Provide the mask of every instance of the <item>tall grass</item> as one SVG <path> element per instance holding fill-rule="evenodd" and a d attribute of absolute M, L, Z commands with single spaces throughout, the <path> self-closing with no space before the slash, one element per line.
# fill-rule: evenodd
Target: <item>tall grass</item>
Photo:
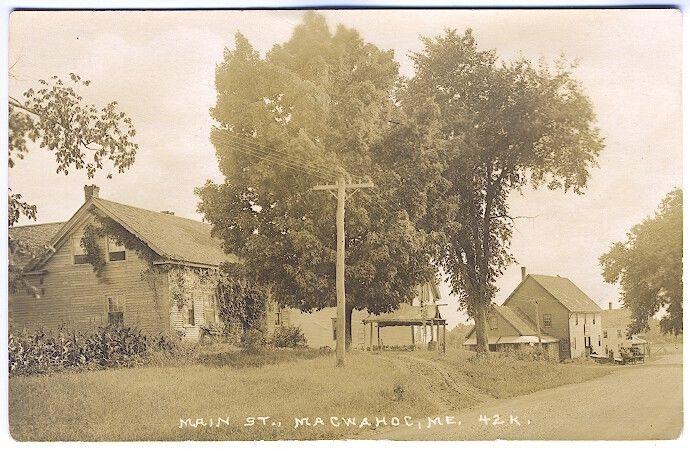
<path fill-rule="evenodd" d="M 462 351 L 441 356 L 432 352 L 383 352 L 379 353 L 349 352 L 346 367 L 335 367 L 333 354 L 318 355 L 318 351 L 266 351 L 260 368 L 247 365 L 241 352 L 237 355 L 226 354 L 222 347 L 216 347 L 205 362 L 155 367 L 123 368 L 97 372 L 64 372 L 47 377 L 19 376 L 10 379 L 10 430 L 14 438 L 20 440 L 214 440 L 313 439 L 355 437 L 363 428 L 336 428 L 328 426 L 294 427 L 295 417 L 323 418 L 327 422 L 330 417 L 374 417 L 443 415 L 451 411 L 471 407 L 490 397 L 504 397 L 598 376 L 597 368 L 580 365 L 567 366 L 542 362 L 522 361 L 501 357 L 480 362 L 469 360 Z M 180 427 L 180 421 L 202 419 L 207 424 L 219 418 L 229 419 L 229 425 L 189 427 Z M 247 417 L 270 416 L 268 425 L 244 426 Z M 269 352 L 282 353 L 278 364 L 270 364 Z M 274 420 L 282 423 L 281 427 L 270 425 Z M 453 380 L 452 386 L 445 377 Z"/>

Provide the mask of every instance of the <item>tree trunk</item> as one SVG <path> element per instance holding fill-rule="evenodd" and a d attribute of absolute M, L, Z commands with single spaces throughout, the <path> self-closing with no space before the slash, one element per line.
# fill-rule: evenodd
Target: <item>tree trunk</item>
<path fill-rule="evenodd" d="M 346 349 L 350 348 L 352 341 L 352 315 L 354 308 L 353 306 L 346 305 L 345 326 L 345 338 Z"/>
<path fill-rule="evenodd" d="M 487 332 L 487 309 L 481 305 L 477 305 L 475 317 L 475 334 L 477 343 L 476 348 L 477 355 L 486 355 L 489 351 Z"/>

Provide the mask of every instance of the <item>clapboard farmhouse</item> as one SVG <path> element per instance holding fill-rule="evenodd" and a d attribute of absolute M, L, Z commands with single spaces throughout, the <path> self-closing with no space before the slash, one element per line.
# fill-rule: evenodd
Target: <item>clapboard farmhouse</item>
<path fill-rule="evenodd" d="M 27 241 L 39 251 L 39 258 L 27 263 L 25 272 L 26 286 L 9 294 L 9 310 L 10 330 L 65 327 L 70 330 L 85 330 L 109 323 L 119 322 L 140 327 L 147 334 L 175 332 L 189 340 L 198 340 L 201 325 L 218 321 L 215 290 L 216 286 L 208 276 L 224 261 L 236 261 L 235 257 L 223 253 L 219 241 L 211 236 L 211 225 L 175 216 L 169 212 L 155 212 L 101 199 L 97 186 L 86 186 L 85 202 L 67 222 L 11 228 L 9 233 L 12 237 Z M 99 277 L 88 262 L 81 241 L 86 225 L 95 223 L 97 216 L 110 218 L 136 237 L 153 252 L 154 260 L 149 263 L 131 250 L 118 245 L 110 237 L 103 237 L 100 244 L 104 252 L 105 266 Z"/>
<path fill-rule="evenodd" d="M 26 330 L 45 329 L 90 330 L 109 323 L 119 323 L 138 327 L 145 333 L 154 335 L 172 333 L 191 341 L 199 340 L 204 327 L 220 323 L 217 296 L 217 278 L 213 277 L 222 262 L 238 262 L 237 257 L 224 253 L 220 241 L 211 235 L 211 224 L 178 217 L 170 212 L 156 212 L 99 198 L 99 188 L 93 185 L 85 187 L 85 202 L 67 222 L 14 227 L 9 230 L 10 236 L 33 248 L 37 257 L 23 260 L 25 286 L 9 293 L 9 330 Z M 276 300 L 270 300 L 266 317 L 268 334 L 280 326 L 295 325 L 302 329 L 310 347 L 335 346 L 335 306 L 306 314 L 295 309 L 279 308 Z M 390 346 L 430 342 L 434 339 L 427 326 L 441 322 L 435 302 L 440 296 L 435 282 L 419 286 L 413 304 L 423 319 L 424 331 L 415 326 L 385 329 L 378 337 L 379 344 Z M 98 238 L 104 264 L 99 275 L 87 258 L 82 239 L 88 226 L 100 223 L 103 217 L 118 224 L 143 247 L 148 258 L 143 258 L 137 250 L 121 245 L 108 235 Z M 354 311 L 352 323 L 354 346 L 363 346 L 366 338 L 364 320 L 371 317 L 364 311 Z M 22 255 L 15 255 L 14 261 L 23 259 Z"/>
<path fill-rule="evenodd" d="M 602 356 L 602 309 L 570 280 L 564 277 L 543 275 L 528 275 L 523 267 L 522 272 L 522 281 L 501 306 L 494 306 L 488 318 L 488 332 L 490 351 L 497 351 L 535 346 L 541 341 L 543 347 L 552 355 L 562 360 L 595 353 Z M 474 327 L 468 335 L 464 345 L 473 348 L 477 345 Z"/>

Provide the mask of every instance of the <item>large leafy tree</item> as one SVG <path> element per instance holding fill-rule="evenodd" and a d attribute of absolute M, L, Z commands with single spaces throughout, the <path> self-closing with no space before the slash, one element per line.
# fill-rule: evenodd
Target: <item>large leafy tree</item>
<path fill-rule="evenodd" d="M 241 257 L 248 272 L 260 284 L 271 285 L 279 304 L 309 311 L 335 305 L 335 200 L 327 194 L 310 190 L 314 185 L 334 181 L 333 171 L 345 170 L 349 174 L 371 177 L 378 187 L 376 196 L 388 196 L 395 185 L 383 181 L 397 179 L 396 162 L 390 153 L 380 151 L 384 136 L 391 126 L 390 117 L 395 107 L 393 95 L 398 83 L 398 67 L 391 54 L 363 41 L 356 31 L 342 26 L 331 32 L 322 16 L 309 11 L 288 42 L 274 47 L 262 58 L 242 35 L 236 35 L 234 51 L 227 50 L 216 74 L 217 102 L 210 114 L 219 129 L 237 136 L 233 144 L 218 138 L 230 135 L 218 132 L 212 136 L 224 182 L 220 184 L 208 183 L 197 191 L 201 199 L 199 210 L 214 226 L 214 233 L 222 238 L 226 250 Z M 406 213 L 380 199 L 372 201 L 374 194 L 362 192 L 349 199 L 346 205 L 346 327 L 348 343 L 351 339 L 351 315 L 354 308 L 365 308 L 374 313 L 389 311 L 412 298 L 416 284 L 434 275 L 424 234 L 419 233 Z"/>
<path fill-rule="evenodd" d="M 544 185 L 549 188 L 582 193 L 604 143 L 594 125 L 595 117 L 591 103 L 567 66 L 561 61 L 553 65 L 535 64 L 524 58 L 500 62 L 494 50 L 480 50 L 471 29 L 462 34 L 448 29 L 445 34 L 434 38 L 423 38 L 423 51 L 412 55 L 416 71 L 401 99 L 406 120 L 425 126 L 427 131 L 421 151 L 436 168 L 434 181 L 430 185 L 427 173 L 421 184 L 426 186 L 427 210 L 419 224 L 435 232 L 437 246 L 436 259 L 448 275 L 453 291 L 459 296 L 461 309 L 465 309 L 476 323 L 478 353 L 488 352 L 486 317 L 496 291 L 496 280 L 513 260 L 509 247 L 515 219 L 509 208 L 508 197 L 511 192 Z M 432 154 L 424 149 L 430 142 L 435 150 Z"/>
<path fill-rule="evenodd" d="M 56 76 L 38 81 L 39 87 L 26 90 L 20 98 L 9 96 L 9 123 L 8 164 L 11 169 L 28 153 L 33 143 L 38 147 L 52 152 L 56 161 L 56 172 L 68 174 L 70 170 L 84 170 L 89 178 L 93 178 L 97 171 L 104 169 L 104 163 L 109 161 L 115 170 L 122 173 L 133 164 L 138 146 L 133 140 L 136 132 L 131 120 L 126 114 L 118 110 L 116 100 L 99 109 L 85 101 L 78 91 L 79 86 L 88 86 L 91 82 L 71 73 L 67 83 Z M 9 226 L 13 225 L 23 216 L 36 220 L 37 207 L 23 200 L 21 194 L 10 192 L 9 197 Z"/>
<path fill-rule="evenodd" d="M 631 323 L 628 328 L 629 335 L 649 330 L 649 319 L 661 310 L 666 311 L 660 322 L 661 330 L 665 333 L 681 334 L 683 330 L 683 286 L 682 277 L 683 233 L 682 190 L 676 189 L 665 196 L 655 216 L 648 218 L 636 225 L 628 232 L 626 242 L 615 242 L 608 251 L 600 257 L 604 278 L 609 283 L 620 283 L 623 304 L 631 311 Z"/>
<path fill-rule="evenodd" d="M 121 173 L 128 169 L 134 162 L 138 146 L 133 140 L 136 132 L 130 117 L 118 109 L 117 102 L 113 101 L 100 108 L 85 101 L 78 91 L 80 87 L 88 86 L 90 82 L 72 73 L 67 82 L 54 75 L 48 80 L 39 80 L 36 88 L 27 89 L 20 97 L 9 96 L 9 115 L 8 164 L 11 169 L 22 160 L 31 149 L 40 149 L 51 152 L 55 157 L 57 173 L 67 174 L 71 171 L 84 171 L 89 179 L 101 170 L 114 170 Z M 21 193 L 13 192 L 10 186 L 8 197 L 8 224 L 10 228 L 23 217 L 35 220 L 37 216 L 37 207 L 23 199 Z M 24 254 L 24 261 L 36 250 L 10 237 L 9 244 L 10 254 L 9 271 L 10 286 L 15 286 L 22 281 L 20 268 L 14 263 L 12 255 Z"/>

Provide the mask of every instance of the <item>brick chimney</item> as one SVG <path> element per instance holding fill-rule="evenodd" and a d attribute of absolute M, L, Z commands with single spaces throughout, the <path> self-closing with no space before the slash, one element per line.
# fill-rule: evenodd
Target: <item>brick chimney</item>
<path fill-rule="evenodd" d="M 527 275 L 527 270 L 525 266 L 522 266 L 521 269 L 521 280 L 524 281 L 526 279 Z"/>
<path fill-rule="evenodd" d="M 611 310 L 612 310 L 612 302 L 609 302 L 608 305 L 608 309 Z"/>
<path fill-rule="evenodd" d="M 89 201 L 92 198 L 99 198 L 99 187 L 96 185 L 91 184 L 93 185 L 84 185 L 85 202 Z"/>

